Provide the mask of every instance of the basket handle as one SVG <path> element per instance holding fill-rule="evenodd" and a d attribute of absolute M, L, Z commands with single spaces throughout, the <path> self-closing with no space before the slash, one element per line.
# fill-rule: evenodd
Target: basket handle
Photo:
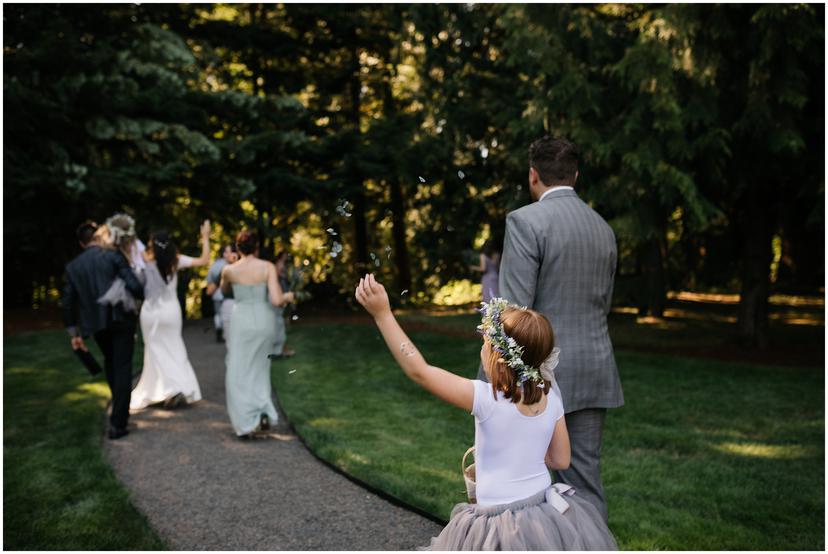
<path fill-rule="evenodd" d="M 475 450 L 475 446 L 471 446 L 465 453 L 461 461 L 461 473 L 465 473 L 466 464 L 465 463 L 467 458 L 469 454 L 474 452 Z"/>

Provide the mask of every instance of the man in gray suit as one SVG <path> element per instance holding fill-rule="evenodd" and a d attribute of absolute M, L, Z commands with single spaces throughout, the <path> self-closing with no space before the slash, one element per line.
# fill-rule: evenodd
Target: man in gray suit
<path fill-rule="evenodd" d="M 565 139 L 545 137 L 534 142 L 529 148 L 529 188 L 533 203 L 508 214 L 499 281 L 501 295 L 510 302 L 531 308 L 545 315 L 553 327 L 557 346 L 561 348 L 560 361 L 555 373 L 562 394 L 572 451 L 570 469 L 558 472 L 559 480 L 573 486 L 600 511 L 606 520 L 608 515 L 600 474 L 601 441 L 606 409 L 623 406 L 624 400 L 608 331 L 607 316 L 610 312 L 617 255 L 615 235 L 604 219 L 579 198 L 574 188 L 578 175 L 579 153 L 576 146 Z"/>

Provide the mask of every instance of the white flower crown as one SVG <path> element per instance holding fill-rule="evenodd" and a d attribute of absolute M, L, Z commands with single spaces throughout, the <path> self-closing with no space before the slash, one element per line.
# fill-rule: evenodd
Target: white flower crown
<path fill-rule="evenodd" d="M 554 381 L 554 370 L 558 364 L 560 351 L 559 347 L 554 347 L 548 358 L 537 368 L 528 365 L 522 359 L 524 348 L 505 332 L 501 318 L 503 312 L 510 307 L 521 309 L 527 309 L 511 304 L 503 298 L 493 298 L 487 303 L 483 301 L 481 311 L 483 315 L 482 322 L 478 327 L 478 331 L 490 341 L 492 348 L 502 356 L 501 361 L 511 368 L 517 374 L 520 385 L 529 380 L 535 381 L 539 388 L 544 388 L 544 380 Z"/>
<path fill-rule="evenodd" d="M 135 223 L 132 217 L 123 213 L 117 213 L 106 220 L 106 225 L 109 231 L 111 240 L 116 245 L 120 245 L 121 239 L 135 237 Z M 129 228 L 125 229 L 113 223 L 117 219 L 127 222 Z"/>

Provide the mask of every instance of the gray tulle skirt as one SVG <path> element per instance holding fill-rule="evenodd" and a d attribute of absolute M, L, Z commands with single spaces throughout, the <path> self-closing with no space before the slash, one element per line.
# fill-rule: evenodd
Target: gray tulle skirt
<path fill-rule="evenodd" d="M 431 545 L 422 549 L 440 551 L 455 550 L 617 550 L 617 544 L 611 532 L 594 506 L 576 494 L 560 496 L 556 500 L 558 508 L 548 501 L 546 489 L 526 499 L 507 504 L 484 506 L 465 503 L 457 504 L 452 511 L 450 520 L 439 536 L 431 539 Z M 560 499 L 570 506 L 561 514 Z"/>

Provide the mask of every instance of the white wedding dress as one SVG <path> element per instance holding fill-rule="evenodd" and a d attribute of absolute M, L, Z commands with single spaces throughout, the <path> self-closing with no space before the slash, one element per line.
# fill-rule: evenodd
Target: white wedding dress
<path fill-rule="evenodd" d="M 189 361 L 182 335 L 182 314 L 177 295 L 177 271 L 172 277 L 169 282 L 165 283 L 155 263 L 151 262 L 146 265 L 145 300 L 141 309 L 140 321 L 144 344 L 144 357 L 143 370 L 139 381 L 131 396 L 130 409 L 139 409 L 164 401 L 180 394 L 190 403 L 198 401 L 202 398 L 200 388 L 192 366 Z M 185 256 L 179 256 L 178 269 L 192 266 L 192 258 Z"/>

